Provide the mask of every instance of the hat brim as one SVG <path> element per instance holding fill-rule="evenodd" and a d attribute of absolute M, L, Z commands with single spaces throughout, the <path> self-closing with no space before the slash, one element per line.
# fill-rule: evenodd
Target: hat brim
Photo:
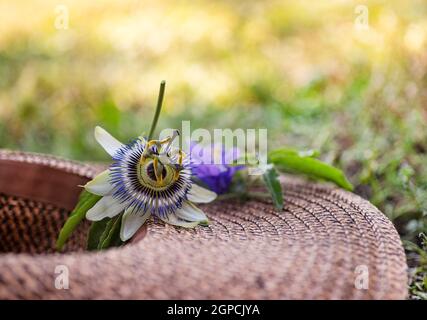
<path fill-rule="evenodd" d="M 11 187 L 0 183 L 0 241 L 1 299 L 404 299 L 407 295 L 407 264 L 399 236 L 391 222 L 373 205 L 356 195 L 330 186 L 292 179 L 284 179 L 283 184 L 285 203 L 283 211 L 277 212 L 271 203 L 251 200 L 243 203 L 236 201 L 220 201 L 202 206 L 211 221 L 210 226 L 188 230 L 150 221 L 131 243 L 122 247 L 96 253 L 83 251 L 88 223 L 82 224 L 67 245 L 65 254 L 53 254 L 54 242 L 79 192 L 77 184 L 85 182 L 99 172 L 99 167 L 36 154 L 0 151 L 0 176 L 14 170 L 15 177 L 33 180 L 45 176 L 48 185 L 41 194 L 22 183 Z M 73 283 L 68 290 L 57 290 L 52 280 L 57 265 L 66 265 Z M 56 199 L 53 193 L 46 192 L 50 188 L 59 188 L 58 183 L 62 183 L 63 192 L 69 192 L 67 199 Z M 73 178 L 65 184 L 58 179 L 57 174 Z"/>

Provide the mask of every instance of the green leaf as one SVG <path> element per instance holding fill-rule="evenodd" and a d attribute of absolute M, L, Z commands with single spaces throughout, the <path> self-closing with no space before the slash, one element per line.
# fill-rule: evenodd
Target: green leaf
<path fill-rule="evenodd" d="M 117 246 L 121 244 L 122 244 L 122 242 L 120 238 L 120 230 L 122 218 L 122 214 L 120 214 L 109 220 L 106 225 L 105 229 L 100 238 L 99 244 L 98 245 L 98 249 L 100 250 L 105 249 L 112 246 Z"/>
<path fill-rule="evenodd" d="M 110 220 L 110 218 L 105 218 L 104 220 L 98 221 L 93 222 L 89 230 L 88 238 L 87 243 L 87 249 L 90 250 L 97 250 L 100 242 L 101 237 L 103 233 L 106 228 L 107 224 Z"/>
<path fill-rule="evenodd" d="M 61 251 L 65 243 L 71 234 L 76 228 L 80 222 L 85 218 L 86 212 L 96 204 L 100 200 L 101 196 L 91 194 L 84 189 L 79 196 L 79 200 L 75 208 L 70 215 L 61 230 L 58 237 L 56 244 L 56 250 Z"/>
<path fill-rule="evenodd" d="M 270 167 L 272 168 L 267 169 L 265 173 L 263 174 L 263 178 L 266 186 L 272 198 L 274 204 L 277 209 L 282 210 L 283 208 L 283 197 L 282 188 L 280 183 L 278 179 L 278 175 L 274 167 Z"/>
<path fill-rule="evenodd" d="M 97 249 L 100 250 L 104 241 L 108 237 L 109 233 L 110 232 L 115 220 L 112 218 L 107 218 L 106 224 L 101 234 L 97 245 Z"/>
<path fill-rule="evenodd" d="M 317 159 L 316 159 L 287 152 L 281 152 L 280 150 L 276 150 L 269 153 L 269 162 L 275 164 L 277 168 L 287 172 L 305 174 L 311 177 L 333 182 L 337 185 L 343 188 L 352 191 L 353 187 L 347 179 L 342 171 Z"/>

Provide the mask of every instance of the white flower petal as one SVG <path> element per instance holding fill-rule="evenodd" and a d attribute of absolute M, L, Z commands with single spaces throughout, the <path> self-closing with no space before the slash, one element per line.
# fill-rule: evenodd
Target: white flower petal
<path fill-rule="evenodd" d="M 217 196 L 217 194 L 205 188 L 199 186 L 193 183 L 192 187 L 188 193 L 187 197 L 189 201 L 197 203 L 208 203 L 214 200 Z"/>
<path fill-rule="evenodd" d="M 86 216 L 87 219 L 93 221 L 99 221 L 107 217 L 111 218 L 115 216 L 125 209 L 125 204 L 122 203 L 115 199 L 111 196 L 104 196 L 89 210 L 87 211 Z"/>
<path fill-rule="evenodd" d="M 109 176 L 110 170 L 106 170 L 101 173 L 97 175 L 94 179 L 88 182 L 84 187 L 87 191 L 93 194 L 103 196 L 111 194 L 113 187 L 110 183 L 109 180 Z"/>
<path fill-rule="evenodd" d="M 180 219 L 174 214 L 170 214 L 166 217 L 160 217 L 160 219 L 166 223 L 173 225 L 182 227 L 187 228 L 193 228 L 199 224 L 199 222 L 198 221 L 190 222 Z"/>
<path fill-rule="evenodd" d="M 126 209 L 124 215 L 123 213 L 121 228 L 120 233 L 120 237 L 122 241 L 126 241 L 130 239 L 136 232 L 145 222 L 150 216 L 150 211 L 143 212 L 143 211 L 135 209 L 135 207 L 131 207 Z"/>
<path fill-rule="evenodd" d="M 95 129 L 95 138 L 97 141 L 105 150 L 108 153 L 112 156 L 116 155 L 115 154 L 123 145 L 121 142 L 116 139 L 104 129 L 98 126 Z"/>
<path fill-rule="evenodd" d="M 175 214 L 180 219 L 192 222 L 208 222 L 208 219 L 204 212 L 192 204 L 188 202 L 184 202 L 181 208 L 176 211 Z"/>

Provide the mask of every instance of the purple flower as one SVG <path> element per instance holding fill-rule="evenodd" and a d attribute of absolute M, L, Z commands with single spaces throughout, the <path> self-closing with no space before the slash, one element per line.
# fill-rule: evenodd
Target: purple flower
<path fill-rule="evenodd" d="M 238 159 L 240 153 L 237 148 L 232 148 L 227 151 L 223 145 L 215 144 L 204 147 L 194 142 L 190 143 L 190 150 L 192 169 L 193 174 L 210 189 L 218 194 L 226 193 L 229 189 L 233 178 L 236 172 L 244 168 L 243 164 L 235 166 L 234 162 Z"/>

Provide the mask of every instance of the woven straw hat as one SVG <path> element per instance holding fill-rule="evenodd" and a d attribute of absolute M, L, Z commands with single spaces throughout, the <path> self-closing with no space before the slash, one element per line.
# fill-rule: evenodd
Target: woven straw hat
<path fill-rule="evenodd" d="M 328 186 L 289 179 L 283 181 L 285 204 L 283 212 L 276 212 L 271 203 L 255 201 L 240 203 L 236 201 L 216 202 L 202 207 L 211 220 L 210 226 L 187 230 L 151 222 L 138 233 L 132 243 L 122 247 L 94 253 L 84 251 L 88 223 L 82 223 L 66 245 L 65 253 L 54 253 L 54 244 L 60 229 L 74 205 L 80 190 L 77 186 L 85 183 L 101 169 L 95 166 L 64 160 L 49 156 L 7 151 L 0 151 L 0 271 L 0 299 L 255 299 L 405 299 L 407 292 L 407 267 L 399 236 L 390 221 L 370 203 L 353 194 Z M 55 289 L 58 267 L 67 266 L 69 279 L 69 289 Z"/>

